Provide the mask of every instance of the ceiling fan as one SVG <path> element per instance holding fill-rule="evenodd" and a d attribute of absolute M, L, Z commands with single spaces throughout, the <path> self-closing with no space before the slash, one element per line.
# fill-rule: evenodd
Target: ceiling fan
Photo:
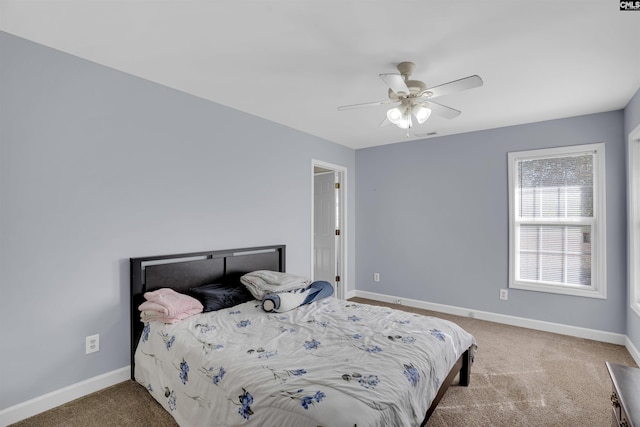
<path fill-rule="evenodd" d="M 378 75 L 388 87 L 388 99 L 376 102 L 339 106 L 338 111 L 366 107 L 394 104 L 387 112 L 387 117 L 380 126 L 391 123 L 403 129 L 408 129 L 412 127 L 412 115 L 421 124 L 427 120 L 432 113 L 448 119 L 456 118 L 462 112 L 452 108 L 435 102 L 431 99 L 449 94 L 482 86 L 483 82 L 479 76 L 475 75 L 428 88 L 424 82 L 409 79 L 415 68 L 415 64 L 411 62 L 402 62 L 396 66 L 400 74 L 392 73 Z"/>

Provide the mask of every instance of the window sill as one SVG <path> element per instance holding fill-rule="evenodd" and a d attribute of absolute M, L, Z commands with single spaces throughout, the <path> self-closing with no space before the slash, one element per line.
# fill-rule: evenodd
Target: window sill
<path fill-rule="evenodd" d="M 581 288 L 565 286 L 540 284 L 539 283 L 521 282 L 512 282 L 509 287 L 513 289 L 517 289 L 541 292 L 566 295 L 602 299 L 606 299 L 606 291 L 598 289 L 588 288 Z"/>

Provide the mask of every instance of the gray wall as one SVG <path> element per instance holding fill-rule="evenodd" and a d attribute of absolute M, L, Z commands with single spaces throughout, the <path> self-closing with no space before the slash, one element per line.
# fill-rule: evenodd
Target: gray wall
<path fill-rule="evenodd" d="M 0 32 L 0 322 L 2 326 L 0 408 L 4 408 L 129 364 L 128 257 L 286 243 L 288 271 L 311 275 L 311 158 L 348 167 L 348 183 L 354 184 L 355 151 L 311 136 Z M 350 215 L 349 283 L 354 284 L 354 215 Z M 100 352 L 84 355 L 85 336 L 100 333 Z M 353 212 L 355 191 L 349 191 L 348 209 Z"/>
<path fill-rule="evenodd" d="M 472 309 L 619 333 L 625 333 L 626 269 L 626 210 L 625 151 L 623 111 L 611 112 L 371 148 L 356 150 L 357 214 L 358 234 L 356 252 L 357 289 Z M 604 300 L 510 289 L 508 301 L 499 301 L 499 289 L 508 287 L 508 220 L 507 153 L 513 151 L 601 142 L 606 144 L 606 165 L 608 298 Z M 373 272 L 381 273 L 380 283 L 373 282 Z"/>
<path fill-rule="evenodd" d="M 625 138 L 628 143 L 628 136 L 636 127 L 640 125 L 640 89 L 639 89 L 629 103 L 625 109 Z M 629 304 L 627 304 L 627 335 L 637 350 L 640 350 L 640 317 L 631 309 Z"/>

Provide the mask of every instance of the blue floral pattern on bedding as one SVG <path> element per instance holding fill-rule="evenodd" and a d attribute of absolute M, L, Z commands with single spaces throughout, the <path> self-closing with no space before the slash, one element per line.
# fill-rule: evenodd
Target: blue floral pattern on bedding
<path fill-rule="evenodd" d="M 266 425 L 327 426 L 350 425 L 366 426 L 419 425 L 444 378 L 460 355 L 474 343 L 473 337 L 453 323 L 440 319 L 370 305 L 350 303 L 330 297 L 285 313 L 266 313 L 255 300 L 231 308 L 196 315 L 175 324 L 152 322 L 145 325 L 135 356 L 137 381 L 144 385 L 152 396 L 170 412 L 181 426 L 221 425 Z"/>
<path fill-rule="evenodd" d="M 247 391 L 243 387 L 243 394 L 239 396 L 239 399 L 241 407 L 239 408 L 238 413 L 244 418 L 248 420 L 252 414 L 253 416 L 253 412 L 250 406 L 253 402 L 253 396 Z"/>

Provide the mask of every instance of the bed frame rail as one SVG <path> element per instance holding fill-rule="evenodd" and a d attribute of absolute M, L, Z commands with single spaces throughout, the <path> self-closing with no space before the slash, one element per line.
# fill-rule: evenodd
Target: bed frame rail
<path fill-rule="evenodd" d="M 467 349 L 456 362 L 446 378 L 443 382 L 438 392 L 432 402 L 420 427 L 424 427 L 435 410 L 437 405 L 445 394 L 449 387 L 453 382 L 456 376 L 459 374 L 459 386 L 468 386 L 470 382 L 471 354 L 471 349 Z"/>

